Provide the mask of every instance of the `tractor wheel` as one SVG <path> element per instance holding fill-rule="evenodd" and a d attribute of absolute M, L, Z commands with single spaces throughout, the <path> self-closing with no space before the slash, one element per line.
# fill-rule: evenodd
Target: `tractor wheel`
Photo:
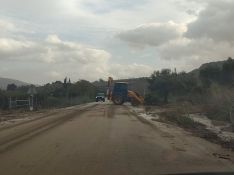
<path fill-rule="evenodd" d="M 122 105 L 124 102 L 124 100 L 122 96 L 118 95 L 116 96 L 114 96 L 113 100 L 114 104 L 118 105 Z"/>

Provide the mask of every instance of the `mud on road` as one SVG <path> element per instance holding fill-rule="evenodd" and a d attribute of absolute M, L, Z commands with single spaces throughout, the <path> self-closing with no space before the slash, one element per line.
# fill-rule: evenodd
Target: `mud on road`
<path fill-rule="evenodd" d="M 98 104 L 91 103 L 93 104 L 85 105 L 81 105 L 77 106 L 74 108 L 67 108 L 59 109 L 49 114 L 45 113 L 44 116 L 38 117 L 34 119 L 28 120 L 10 125 L 6 125 L 5 127 L 1 127 L 0 130 L 0 152 L 3 152 L 12 147 L 39 134 L 58 125 L 63 123 L 84 112 L 90 108 L 95 106 Z"/>
<path fill-rule="evenodd" d="M 128 175 L 135 174 L 155 174 L 195 172 L 218 172 L 222 171 L 229 172 L 234 172 L 234 165 L 232 161 L 220 157 L 225 156 L 234 157 L 233 153 L 228 151 L 220 146 L 209 142 L 204 139 L 196 137 L 180 128 L 178 128 L 158 122 L 157 126 L 153 127 L 131 113 L 126 106 L 117 106 L 106 103 L 101 103 L 96 105 L 80 108 L 75 107 L 70 110 L 47 118 L 52 123 L 62 120 L 56 126 L 32 136 L 32 137 L 19 143 L 0 153 L 0 169 L 2 174 L 7 175 L 23 175 L 27 174 L 42 175 L 52 174 L 61 175 L 79 174 L 90 175 L 124 174 Z M 3 145 L 6 138 L 6 134 L 18 133 L 19 129 L 13 128 L 0 131 L 0 140 Z M 28 123 L 23 128 L 29 128 L 34 125 Z M 44 120 L 36 120 L 42 125 Z M 16 128 L 24 126 L 20 125 Z"/>

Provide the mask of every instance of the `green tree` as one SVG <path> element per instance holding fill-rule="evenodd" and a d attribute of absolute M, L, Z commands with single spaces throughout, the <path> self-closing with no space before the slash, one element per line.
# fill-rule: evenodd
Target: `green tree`
<path fill-rule="evenodd" d="M 149 86 L 150 94 L 147 94 L 146 99 L 146 103 L 153 104 L 159 103 L 159 99 L 162 98 L 164 103 L 168 103 L 168 99 L 170 95 L 171 96 L 175 97 L 189 95 L 197 86 L 197 79 L 192 74 L 188 74 L 184 72 L 176 73 L 176 71 L 173 72 L 169 69 L 164 69 L 160 71 L 155 71 L 151 76 L 148 81 L 149 81 Z"/>
<path fill-rule="evenodd" d="M 220 82 L 222 78 L 221 79 L 222 72 L 221 68 L 217 66 L 208 66 L 200 70 L 199 75 L 199 77 L 205 87 L 211 87 L 209 86 L 213 83 L 211 82 L 218 82 L 218 83 Z"/>
<path fill-rule="evenodd" d="M 222 70 L 223 76 L 222 76 L 224 83 L 233 83 L 234 81 L 234 61 L 230 56 L 227 61 L 223 64 Z"/>
<path fill-rule="evenodd" d="M 197 79 L 191 74 L 186 73 L 184 72 L 180 72 L 182 73 L 178 73 L 178 74 L 174 80 L 174 93 L 176 93 L 178 95 L 186 95 L 190 93 L 196 88 L 197 88 L 198 84 Z"/>
<path fill-rule="evenodd" d="M 7 91 L 14 91 L 18 88 L 17 87 L 14 83 L 12 84 L 8 84 L 7 87 Z"/>
<path fill-rule="evenodd" d="M 176 73 L 172 73 L 170 69 L 163 69 L 161 72 L 157 71 L 154 72 L 151 76 L 149 80 L 149 88 L 151 92 L 159 94 L 163 99 L 165 103 L 168 103 L 168 98 L 169 94 L 173 91 L 174 85 L 173 79 L 178 75 Z"/>
<path fill-rule="evenodd" d="M 4 94 L 4 91 L 0 90 L 0 109 L 7 109 L 8 107 L 8 102 L 9 104 L 8 99 L 8 98 L 5 92 Z"/>

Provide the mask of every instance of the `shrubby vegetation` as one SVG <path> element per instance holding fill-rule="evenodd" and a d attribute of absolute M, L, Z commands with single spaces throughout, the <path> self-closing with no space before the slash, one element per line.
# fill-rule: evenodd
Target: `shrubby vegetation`
<path fill-rule="evenodd" d="M 199 69 L 195 72 L 187 73 L 183 72 L 177 73 L 175 70 L 174 72 L 169 69 L 164 69 L 160 71 L 155 71 L 148 80 L 150 93 L 146 95 L 145 103 L 149 105 L 175 103 L 180 101 L 183 102 L 189 102 L 193 105 L 197 104 L 206 106 L 205 110 L 210 118 L 220 120 L 232 120 L 231 118 L 234 113 L 234 61 L 232 58 L 228 58 L 226 61 L 215 64 L 207 64 Z"/>
<path fill-rule="evenodd" d="M 44 85 L 45 86 L 36 87 L 37 94 L 35 94 L 34 100 L 38 107 L 42 108 L 57 107 L 61 107 L 83 103 L 93 101 L 95 100 L 96 91 L 97 91 L 96 87 L 91 83 L 87 81 L 83 80 L 81 80 L 75 83 L 71 83 L 69 79 L 67 82 L 67 77 L 66 79 L 65 77 L 64 82 L 58 81 Z M 20 100 L 21 99 L 28 99 L 29 95 L 27 92 L 30 87 L 31 86 L 27 86 L 17 87 L 13 84 L 9 85 L 8 84 L 7 90 L 3 91 L 2 89 L 0 92 L 0 108 L 3 109 L 8 109 L 9 107 L 9 99 L 11 96 L 13 100 L 16 99 Z"/>
<path fill-rule="evenodd" d="M 134 84 L 133 88 L 145 84 L 140 88 L 136 89 L 137 93 L 141 88 L 144 93 L 145 91 L 145 87 L 147 83 L 146 79 L 148 79 L 148 88 L 149 92 L 145 97 L 145 105 L 161 105 L 171 103 L 181 104 L 182 103 L 187 102 L 192 105 L 203 105 L 208 117 L 219 120 L 234 120 L 230 117 L 234 115 L 234 60 L 229 57 L 226 61 L 210 63 L 205 64 L 200 68 L 189 73 L 173 71 L 169 69 L 164 69 L 160 71 L 155 71 L 149 78 L 145 78 Z M 45 86 L 36 87 L 37 93 L 35 97 L 39 107 L 44 108 L 65 106 L 78 104 L 86 102 L 94 101 L 97 92 L 106 92 L 106 82 L 101 79 L 93 83 L 83 80 L 81 80 L 75 83 L 71 83 L 70 79 L 65 78 L 63 82 L 58 81 L 44 85 Z M 27 92 L 30 86 L 17 87 L 13 84 L 9 84 L 6 91 L 0 90 L 0 109 L 8 109 L 9 97 L 12 97 L 16 99 L 27 99 L 28 95 Z M 145 83 L 138 83 L 143 82 Z"/>
<path fill-rule="evenodd" d="M 200 70 L 200 72 L 199 77 L 202 82 L 204 86 L 209 88 L 213 83 L 216 83 L 222 85 L 233 86 L 234 84 L 234 61 L 232 58 L 228 58 L 228 60 L 226 60 L 220 67 L 220 64 L 215 65 L 211 65 L 206 67 L 205 68 Z"/>
<path fill-rule="evenodd" d="M 78 104 L 86 102 L 94 101 L 95 99 L 96 92 L 96 88 L 93 84 L 89 82 L 84 80 L 81 80 L 73 84 L 71 83 L 66 83 L 66 81 L 63 83 L 59 81 L 57 81 L 51 84 L 47 84 L 44 86 L 38 88 L 38 103 L 43 107 L 60 106 L 65 106 Z"/>
<path fill-rule="evenodd" d="M 8 107 L 8 100 L 7 96 L 4 91 L 0 90 L 0 109 L 7 109 Z"/>
<path fill-rule="evenodd" d="M 149 79 L 149 87 L 150 93 L 148 94 L 147 95 L 145 100 L 147 104 L 152 104 L 163 103 L 165 104 L 169 102 L 169 97 L 179 97 L 183 96 L 188 95 L 195 92 L 201 93 L 196 78 L 193 76 L 184 72 L 176 73 L 178 72 L 173 72 L 169 69 L 164 69 L 161 71 L 155 71 L 151 76 Z"/>

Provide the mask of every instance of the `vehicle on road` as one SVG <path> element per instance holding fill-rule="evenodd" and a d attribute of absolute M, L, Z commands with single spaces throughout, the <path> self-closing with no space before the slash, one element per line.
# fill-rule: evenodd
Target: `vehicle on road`
<path fill-rule="evenodd" d="M 113 103 L 117 105 L 121 105 L 125 102 L 132 102 L 130 103 L 134 106 L 139 105 L 144 103 L 144 99 L 141 95 L 136 92 L 132 91 L 128 89 L 128 83 L 126 82 L 115 82 L 113 88 L 112 85 L 113 80 L 110 76 L 108 82 L 108 88 L 107 93 L 108 99 L 113 101 Z"/>
<path fill-rule="evenodd" d="M 119 83 L 115 83 L 114 86 L 113 90 L 112 91 L 112 101 L 115 102 L 113 103 L 117 105 L 121 105 L 125 102 L 129 100 L 128 97 L 128 84 L 124 82 L 117 82 Z"/>
<path fill-rule="evenodd" d="M 103 101 L 101 102 L 105 102 L 105 93 L 97 93 L 96 98 L 96 102 Z"/>

